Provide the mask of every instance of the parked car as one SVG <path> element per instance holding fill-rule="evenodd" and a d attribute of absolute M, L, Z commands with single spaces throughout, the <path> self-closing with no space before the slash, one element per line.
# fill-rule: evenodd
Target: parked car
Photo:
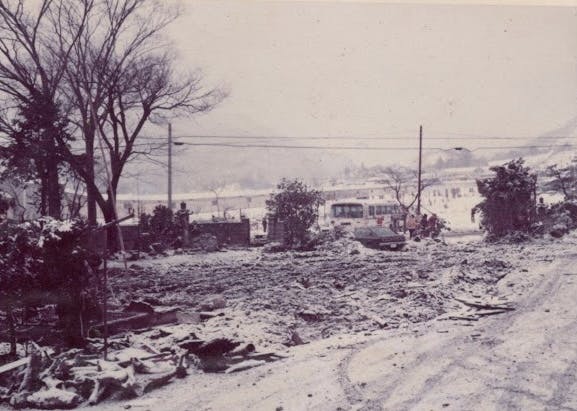
<path fill-rule="evenodd" d="M 354 238 L 366 247 L 370 248 L 394 250 L 400 250 L 406 245 L 406 239 L 404 235 L 395 232 L 389 228 L 374 226 L 369 227 L 357 227 L 354 231 Z"/>

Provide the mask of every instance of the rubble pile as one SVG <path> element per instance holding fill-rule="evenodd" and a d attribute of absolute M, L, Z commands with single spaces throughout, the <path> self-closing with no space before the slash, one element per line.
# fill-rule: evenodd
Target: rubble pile
<path fill-rule="evenodd" d="M 127 333 L 110 339 L 107 354 L 103 355 L 103 340 L 91 339 L 85 349 L 74 349 L 58 353 L 49 348 L 43 348 L 35 344 L 29 355 L 0 367 L 0 402 L 7 402 L 15 408 L 68 409 L 83 405 L 95 405 L 107 398 L 121 399 L 138 397 L 177 378 L 184 378 L 188 373 L 207 372 L 237 372 L 258 366 L 284 357 L 273 352 L 257 352 L 254 344 L 237 341 L 222 337 L 205 340 L 198 339 L 191 325 L 178 325 L 174 326 L 159 327 Z"/>
<path fill-rule="evenodd" d="M 199 251 L 212 252 L 218 251 L 220 248 L 218 240 L 213 234 L 204 233 L 194 237 L 190 240 L 190 244 L 188 248 L 191 250 Z"/>
<path fill-rule="evenodd" d="M 34 345 L 22 358 L 0 365 L 0 400 L 18 408 L 66 409 L 85 404 L 97 404 L 106 399 L 136 397 L 188 374 L 207 372 L 234 373 L 281 359 L 286 348 L 334 335 L 369 333 L 381 329 L 393 329 L 432 319 L 455 321 L 462 325 L 515 310 L 515 303 L 508 298 L 533 284 L 516 275 L 514 282 L 505 278 L 514 270 L 520 272 L 553 262 L 555 253 L 566 253 L 577 245 L 577 235 L 569 235 L 554 249 L 546 239 L 520 244 L 447 244 L 430 240 L 410 244 L 405 252 L 386 252 L 366 249 L 343 239 L 314 251 L 293 251 L 266 253 L 259 250 L 230 250 L 225 253 L 176 255 L 132 264 L 128 270 L 112 268 L 109 272 L 111 307 L 126 307 L 107 323 L 108 331 L 117 334 L 109 338 L 105 356 L 102 324 L 94 324 L 87 330 L 92 337 L 85 348 L 65 351 Z"/>
<path fill-rule="evenodd" d="M 308 341 L 341 333 L 371 332 L 378 329 L 404 327 L 411 323 L 429 320 L 454 308 L 452 297 L 458 294 L 492 295 L 496 293 L 496 286 L 511 270 L 522 270 L 526 265 L 525 256 L 548 252 L 537 244 L 504 246 L 487 244 L 478 245 L 462 244 L 448 245 L 430 240 L 410 244 L 406 252 L 387 252 L 370 250 L 345 238 L 308 253 L 292 251 L 265 254 L 259 250 L 219 253 L 210 258 L 158 261 L 132 268 L 127 273 L 119 270 L 110 277 L 112 286 L 120 301 L 128 301 L 136 297 L 166 305 L 179 305 L 183 311 L 192 313 L 206 311 L 202 306 L 207 296 L 220 295 L 226 300 L 226 308 L 222 308 L 220 314 L 202 322 L 206 332 L 222 328 L 234 329 L 241 339 L 252 332 L 259 343 L 268 346 L 291 345 L 293 331 L 297 329 L 300 339 Z"/>

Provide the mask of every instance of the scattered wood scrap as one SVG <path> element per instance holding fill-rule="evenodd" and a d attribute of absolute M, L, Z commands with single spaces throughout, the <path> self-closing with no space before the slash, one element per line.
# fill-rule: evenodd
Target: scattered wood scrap
<path fill-rule="evenodd" d="M 239 363 L 233 365 L 226 369 L 225 373 L 229 373 L 241 371 L 260 366 L 267 363 L 267 361 L 263 360 L 259 360 L 249 359 L 251 360 L 246 360 Z"/>
<path fill-rule="evenodd" d="M 0 375 L 14 370 L 28 364 L 29 360 L 29 357 L 25 357 L 20 359 L 19 359 L 10 363 L 0 366 Z"/>
<path fill-rule="evenodd" d="M 468 299 L 461 297 L 455 297 L 454 299 L 459 302 L 467 306 L 479 309 L 488 310 L 514 311 L 514 308 L 507 302 L 502 302 L 493 300 L 489 301 L 485 301 L 478 299 L 474 300 Z"/>
<path fill-rule="evenodd" d="M 488 316 L 496 315 L 506 313 L 515 310 L 515 309 L 510 302 L 498 299 L 484 300 L 480 298 L 471 299 L 464 297 L 454 297 L 454 299 L 467 307 L 467 309 L 455 312 L 447 313 L 440 316 L 436 319 L 441 321 L 443 320 L 466 321 L 477 321 L 481 318 Z"/>
<path fill-rule="evenodd" d="M 194 367 L 206 372 L 238 372 L 286 358 L 274 352 L 257 352 L 254 344 L 235 341 L 225 338 L 218 338 L 206 341 L 200 339 L 191 332 L 174 331 L 174 336 L 171 331 L 152 329 L 131 338 L 116 338 L 111 340 L 108 355 L 108 360 L 101 359 L 102 353 L 89 352 L 96 346 L 103 346 L 97 339 L 91 340 L 91 347 L 84 350 L 74 349 L 51 356 L 46 351 L 34 344 L 30 355 L 0 367 L 1 380 L 10 384 L 4 388 L 0 386 L 0 402 L 6 401 L 16 408 L 69 409 L 83 404 L 95 405 L 107 398 L 124 398 L 137 397 L 166 384 L 177 378 L 185 378 L 189 368 Z"/>

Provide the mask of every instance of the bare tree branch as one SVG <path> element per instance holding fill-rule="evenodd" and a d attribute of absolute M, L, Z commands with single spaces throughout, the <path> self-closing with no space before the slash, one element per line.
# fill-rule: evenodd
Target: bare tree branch
<path fill-rule="evenodd" d="M 404 210 L 408 210 L 414 205 L 418 198 L 419 194 L 417 186 L 418 173 L 416 171 L 402 167 L 387 167 L 384 171 L 386 178 L 382 181 L 385 186 L 385 188 L 393 192 L 398 203 Z M 434 178 L 430 178 L 421 180 L 421 193 L 427 188 L 438 183 L 438 179 Z"/>

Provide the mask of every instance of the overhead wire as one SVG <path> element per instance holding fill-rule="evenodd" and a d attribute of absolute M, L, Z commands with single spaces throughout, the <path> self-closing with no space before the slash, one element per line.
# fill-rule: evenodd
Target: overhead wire
<path fill-rule="evenodd" d="M 315 140 L 328 141 L 332 140 L 369 141 L 406 141 L 414 137 L 405 132 L 403 136 L 341 136 L 266 136 L 258 135 L 254 136 L 232 135 L 176 135 L 172 138 L 189 139 L 244 140 Z M 555 140 L 572 138 L 577 139 L 577 136 L 564 135 L 552 136 L 533 136 L 535 137 L 526 136 L 522 137 L 518 136 L 494 136 L 472 135 L 465 138 L 463 134 L 461 137 L 451 136 L 437 136 L 440 134 L 449 134 L 447 133 L 435 133 L 434 136 L 427 137 L 426 140 L 433 141 L 453 141 L 486 140 Z M 143 138 L 154 140 L 166 140 L 166 137 L 158 136 L 143 136 Z"/>
<path fill-rule="evenodd" d="M 329 145 L 307 145 L 285 144 L 239 143 L 209 142 L 209 143 L 175 142 L 177 146 L 215 147 L 234 148 L 254 148 L 277 149 L 294 149 L 347 150 L 356 150 L 363 151 L 372 150 L 395 151 L 412 151 L 416 149 L 415 147 L 403 146 L 393 146 L 389 147 L 381 146 Z M 470 149 L 462 146 L 450 147 L 423 147 L 422 150 L 449 151 L 467 151 L 472 152 L 486 150 L 506 150 L 523 149 L 546 148 L 562 148 L 577 147 L 577 144 L 571 143 L 564 143 L 560 144 L 535 145 L 479 146 Z M 134 143 L 131 147 L 150 147 L 150 145 L 155 143 L 142 143 Z M 84 152 L 84 148 L 71 148 L 70 151 L 80 153 Z M 155 149 L 165 148 L 160 146 Z"/>
<path fill-rule="evenodd" d="M 396 151 L 413 151 L 416 147 L 394 147 L 372 146 L 332 146 L 296 145 L 274 144 L 255 144 L 233 143 L 198 143 L 180 142 L 180 144 L 187 146 L 214 147 L 241 148 L 264 148 L 269 149 L 273 148 L 284 149 L 313 149 L 336 150 L 373 150 Z M 423 147 L 423 150 L 452 151 L 468 151 L 472 152 L 476 151 L 485 150 L 518 149 L 546 148 L 559 147 L 576 147 L 577 145 L 568 143 L 566 144 L 532 145 L 518 146 L 483 146 L 470 149 L 462 147 Z"/>

